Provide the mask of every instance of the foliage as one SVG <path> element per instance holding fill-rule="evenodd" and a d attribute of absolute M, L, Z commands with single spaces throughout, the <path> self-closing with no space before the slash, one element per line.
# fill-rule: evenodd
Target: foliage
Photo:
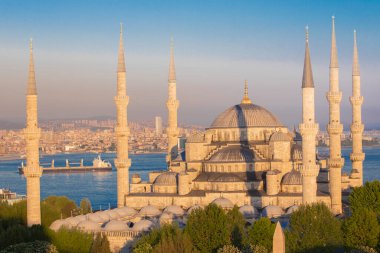
<path fill-rule="evenodd" d="M 245 221 L 243 215 L 239 212 L 239 208 L 235 205 L 234 208 L 227 212 L 228 225 L 228 229 L 230 232 L 230 238 L 232 245 L 240 249 L 243 249 L 246 239 L 246 234 L 244 229 Z"/>
<path fill-rule="evenodd" d="M 216 252 L 218 248 L 230 243 L 230 234 L 227 228 L 229 226 L 228 222 L 228 218 L 223 209 L 214 204 L 210 204 L 204 209 L 196 209 L 189 215 L 187 223 L 185 230 L 189 235 L 196 248 L 201 252 Z"/>
<path fill-rule="evenodd" d="M 289 225 L 290 231 L 286 233 L 287 244 L 286 242 L 287 252 L 332 252 L 336 249 L 342 247 L 342 238 L 341 225 L 339 220 L 337 220 L 325 204 L 321 203 L 313 203 L 315 204 L 299 206 L 301 207 L 291 215 Z"/>
<path fill-rule="evenodd" d="M 263 217 L 258 220 L 249 228 L 247 233 L 248 235 L 247 241 L 248 239 L 249 244 L 256 245 L 260 245 L 264 247 L 269 251 L 271 251 L 273 242 L 273 237 L 275 229 L 275 224 L 272 223 L 269 218 Z"/>
<path fill-rule="evenodd" d="M 0 252 L 1 253 L 58 253 L 56 247 L 48 242 L 44 241 L 35 241 L 33 242 L 22 243 L 18 244 L 12 245 L 1 251 Z"/>
<path fill-rule="evenodd" d="M 78 230 L 74 229 L 69 229 L 61 228 L 58 232 L 49 231 L 49 236 L 52 243 L 56 246 L 58 251 L 61 253 L 84 252 L 90 252 L 93 240 L 93 236 L 90 234 L 84 233 Z"/>
<path fill-rule="evenodd" d="M 98 233 L 95 238 L 92 244 L 90 253 L 111 253 L 110 249 L 110 245 L 108 240 L 106 236 L 104 236 L 100 233 Z"/>
<path fill-rule="evenodd" d="M 91 213 L 92 209 L 92 206 L 90 200 L 87 198 L 83 198 L 80 203 L 80 208 L 82 212 L 82 214 L 86 214 Z"/>
<path fill-rule="evenodd" d="M 342 228 L 344 239 L 345 246 L 352 248 L 357 248 L 361 246 L 366 246 L 374 248 L 377 246 L 379 240 L 380 230 L 380 226 L 377 219 L 376 213 L 370 210 L 366 209 L 362 209 L 360 210 L 356 210 L 351 217 L 344 221 Z"/>
<path fill-rule="evenodd" d="M 377 215 L 379 218 L 380 216 L 380 181 L 376 180 L 371 182 L 366 182 L 364 186 L 354 188 L 352 192 L 349 197 L 350 206 L 353 212 L 353 213 L 364 208 L 374 211 Z"/>
<path fill-rule="evenodd" d="M 218 253 L 241 253 L 243 252 L 238 249 L 238 248 L 231 245 L 227 245 L 223 246 L 224 247 L 218 249 L 217 252 Z"/>
<path fill-rule="evenodd" d="M 378 252 L 374 249 L 369 247 L 364 246 L 364 247 L 362 246 L 360 247 L 357 248 L 359 249 L 353 249 L 347 252 L 348 253 L 376 253 Z"/>
<path fill-rule="evenodd" d="M 132 252 L 135 253 L 151 253 L 153 252 L 153 248 L 152 247 L 149 243 L 145 242 L 137 244 L 135 247 L 134 247 Z"/>
<path fill-rule="evenodd" d="M 260 245 L 254 245 L 250 244 L 245 250 L 244 253 L 268 253 L 268 251 L 264 246 Z"/>
<path fill-rule="evenodd" d="M 26 224 L 26 210 L 27 206 L 26 204 L 26 200 L 22 200 L 22 201 L 15 203 L 11 205 L 4 201 L 0 201 L 0 219 L 3 220 L 18 220 L 18 223 L 22 224 Z"/>
<path fill-rule="evenodd" d="M 65 196 L 50 196 L 48 197 L 42 201 L 41 206 L 41 210 L 42 224 L 46 226 L 47 227 L 54 221 L 61 218 L 66 218 L 71 216 L 72 209 L 73 210 L 74 210 L 78 208 L 73 200 L 70 199 Z"/>

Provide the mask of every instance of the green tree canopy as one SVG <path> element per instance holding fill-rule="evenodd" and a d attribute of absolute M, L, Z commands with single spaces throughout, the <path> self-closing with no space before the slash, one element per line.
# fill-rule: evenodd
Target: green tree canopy
<path fill-rule="evenodd" d="M 58 251 L 61 253 L 86 252 L 90 252 L 93 241 L 93 235 L 86 233 L 84 233 L 78 230 L 61 228 L 58 232 L 49 231 L 49 236 L 52 243 L 56 246 Z"/>
<path fill-rule="evenodd" d="M 218 249 L 217 252 L 218 253 L 242 253 L 242 251 L 241 251 L 236 247 L 232 245 L 227 245 L 223 246 L 224 247 Z"/>
<path fill-rule="evenodd" d="M 90 253 L 111 253 L 110 246 L 109 242 L 106 236 L 104 236 L 100 233 L 98 233 L 95 238 L 92 244 Z"/>
<path fill-rule="evenodd" d="M 380 216 L 380 181 L 376 180 L 371 182 L 366 182 L 364 186 L 354 188 L 352 192 L 349 197 L 350 206 L 353 212 L 355 212 L 364 208 L 374 211 L 377 215 L 379 218 Z"/>
<path fill-rule="evenodd" d="M 336 249 L 342 247 L 342 237 L 340 221 L 334 217 L 334 216 L 324 203 L 316 203 L 309 205 L 303 205 L 291 215 L 289 223 L 289 232 L 286 233 L 287 239 L 287 252 L 332 252 Z"/>
<path fill-rule="evenodd" d="M 80 203 L 80 207 L 82 214 L 87 214 L 91 212 L 92 210 L 92 206 L 90 200 L 87 198 L 83 198 Z"/>
<path fill-rule="evenodd" d="M 230 238 L 232 245 L 240 249 L 243 249 L 246 239 L 246 234 L 244 228 L 246 222 L 243 216 L 239 211 L 239 208 L 235 205 L 233 209 L 232 209 L 227 212 L 228 228 L 227 228 L 230 232 Z"/>
<path fill-rule="evenodd" d="M 380 226 L 378 222 L 376 213 L 370 210 L 363 208 L 363 209 L 355 211 L 351 217 L 344 221 L 342 228 L 344 239 L 345 245 L 350 248 L 354 248 L 358 249 L 359 247 L 364 246 L 375 248 L 378 244 L 380 232 Z"/>
<path fill-rule="evenodd" d="M 74 201 L 65 196 L 50 196 L 48 197 L 42 201 L 41 206 L 41 210 L 42 224 L 46 226 L 47 227 L 54 221 L 61 218 L 66 218 L 71 216 L 73 210 L 79 209 L 78 208 Z"/>
<path fill-rule="evenodd" d="M 264 217 L 254 222 L 254 224 L 247 230 L 248 237 L 247 239 L 249 244 L 256 245 L 260 245 L 264 247 L 269 251 L 271 251 L 273 242 L 273 236 L 275 229 L 275 224 L 272 223 L 269 218 Z"/>

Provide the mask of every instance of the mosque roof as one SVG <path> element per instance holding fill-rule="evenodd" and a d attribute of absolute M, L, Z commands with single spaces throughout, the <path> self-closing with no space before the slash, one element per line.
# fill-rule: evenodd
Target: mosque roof
<path fill-rule="evenodd" d="M 112 220 L 105 225 L 104 229 L 107 231 L 124 231 L 129 230 L 129 229 L 128 225 L 124 222 L 119 220 Z"/>
<path fill-rule="evenodd" d="M 209 128 L 236 128 L 259 127 L 283 127 L 282 123 L 269 111 L 261 106 L 250 103 L 244 103 L 236 105 L 229 108 L 220 114 L 213 122 Z"/>
<path fill-rule="evenodd" d="M 191 214 L 194 210 L 198 209 L 202 209 L 202 207 L 196 204 L 197 205 L 195 205 L 191 207 L 187 210 L 187 215 Z"/>
<path fill-rule="evenodd" d="M 229 199 L 222 197 L 219 198 L 217 198 L 211 202 L 219 206 L 224 209 L 232 209 L 234 205 L 233 204 Z"/>
<path fill-rule="evenodd" d="M 133 216 L 137 214 L 137 211 L 131 207 L 125 206 L 120 208 L 114 209 L 120 216 L 121 217 L 128 217 Z"/>
<path fill-rule="evenodd" d="M 287 133 L 279 132 L 275 132 L 275 134 L 274 132 L 270 138 L 270 141 L 273 142 L 287 142 L 291 140 L 291 138 Z"/>
<path fill-rule="evenodd" d="M 282 181 L 282 185 L 302 185 L 302 176 L 300 172 L 295 170 L 291 170 L 293 171 L 286 173 L 283 177 Z"/>
<path fill-rule="evenodd" d="M 209 162 L 254 162 L 254 157 L 253 153 L 250 149 L 241 147 L 242 146 L 230 146 L 222 149 L 215 153 L 209 160 Z"/>
<path fill-rule="evenodd" d="M 250 219 L 255 218 L 260 215 L 259 214 L 258 210 L 253 206 L 251 205 L 244 205 L 239 208 L 239 212 L 245 217 L 243 218 Z"/>
<path fill-rule="evenodd" d="M 143 231 L 147 231 L 153 227 L 154 225 L 151 221 L 147 220 L 141 220 L 137 222 L 133 225 L 132 230 L 135 231 L 139 231 L 137 232 Z"/>
<path fill-rule="evenodd" d="M 288 215 L 294 212 L 295 210 L 296 212 L 299 208 L 299 206 L 298 205 L 295 205 L 291 206 L 287 209 L 286 214 L 288 214 Z"/>
<path fill-rule="evenodd" d="M 238 182 L 245 181 L 259 181 L 263 180 L 263 172 L 230 172 L 226 173 L 220 172 L 201 172 L 197 178 L 196 177 L 195 181 L 200 182 L 235 182 L 240 181 Z"/>
<path fill-rule="evenodd" d="M 262 216 L 269 218 L 276 218 L 280 216 L 284 213 L 281 207 L 273 205 L 269 205 L 265 207 L 262 212 Z"/>
<path fill-rule="evenodd" d="M 152 217 L 157 216 L 161 214 L 161 212 L 157 207 L 152 205 L 149 205 L 144 207 L 139 211 L 139 215 L 141 216 L 145 216 Z"/>
<path fill-rule="evenodd" d="M 177 216 L 183 216 L 185 213 L 185 211 L 180 207 L 176 205 L 169 205 L 171 206 L 167 206 L 164 210 L 165 213 L 169 213 L 173 214 Z"/>
<path fill-rule="evenodd" d="M 87 231 L 99 231 L 101 228 L 99 224 L 93 221 L 89 220 L 86 220 L 81 222 L 76 226 L 80 229 Z"/>
<path fill-rule="evenodd" d="M 157 177 L 154 182 L 155 185 L 171 185 L 169 186 L 177 185 L 177 173 L 173 172 L 165 172 Z"/>

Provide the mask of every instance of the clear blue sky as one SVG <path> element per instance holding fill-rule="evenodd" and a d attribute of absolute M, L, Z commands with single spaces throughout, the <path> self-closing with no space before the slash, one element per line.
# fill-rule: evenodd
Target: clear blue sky
<path fill-rule="evenodd" d="M 251 100 L 271 110 L 281 121 L 289 126 L 298 123 L 301 117 L 301 84 L 304 50 L 304 26 L 309 25 L 311 54 L 316 88 L 317 118 L 324 130 L 328 116 L 328 110 L 325 94 L 328 88 L 328 72 L 331 32 L 331 16 L 335 15 L 340 70 L 340 84 L 343 92 L 342 121 L 349 127 L 351 107 L 348 101 L 351 91 L 351 70 L 353 29 L 357 29 L 362 79 L 362 90 L 365 100 L 363 110 L 366 126 L 380 126 L 378 97 L 380 93 L 379 58 L 380 33 L 380 1 L 234 1 L 230 0 L 200 1 L 136 1 L 40 1 L 0 0 L 0 121 L 22 121 L 24 117 L 24 97 L 27 78 L 28 52 L 28 41 L 31 36 L 34 40 L 36 73 L 39 96 L 39 111 L 41 119 L 62 118 L 84 118 L 96 116 L 112 116 L 116 113 L 113 98 L 116 86 L 116 71 L 119 23 L 124 22 L 128 93 L 130 97 L 129 116 L 131 121 L 150 120 L 157 115 L 166 116 L 166 99 L 170 36 L 174 35 L 177 76 L 177 88 L 180 101 L 179 118 L 180 123 L 209 125 L 218 113 L 241 100 L 244 79 L 249 80 Z"/>

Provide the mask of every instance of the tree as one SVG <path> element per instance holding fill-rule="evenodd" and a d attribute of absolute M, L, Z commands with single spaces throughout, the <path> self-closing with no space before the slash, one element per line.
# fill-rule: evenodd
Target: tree
<path fill-rule="evenodd" d="M 153 249 L 151 245 L 149 243 L 145 242 L 140 244 L 139 244 L 134 247 L 132 251 L 134 253 L 152 253 Z"/>
<path fill-rule="evenodd" d="M 245 250 L 244 253 L 268 253 L 268 251 L 264 246 L 260 245 L 254 245 L 250 244 Z"/>
<path fill-rule="evenodd" d="M 50 196 L 48 197 L 42 201 L 41 206 L 41 210 L 42 224 L 47 227 L 54 221 L 61 218 L 66 218 L 71 216 L 73 210 L 74 210 L 78 208 L 74 201 L 65 196 Z"/>
<path fill-rule="evenodd" d="M 108 240 L 106 236 L 104 236 L 100 233 L 98 233 L 95 238 L 92 244 L 90 253 L 111 253 L 110 249 L 110 245 Z"/>
<path fill-rule="evenodd" d="M 243 215 L 239 212 L 239 208 L 235 205 L 234 208 L 227 212 L 228 225 L 228 229 L 230 232 L 230 238 L 232 245 L 240 249 L 243 249 L 245 242 L 246 238 L 246 234 L 244 230 L 245 222 Z"/>
<path fill-rule="evenodd" d="M 87 198 L 83 198 L 80 203 L 80 208 L 82 212 L 82 214 L 86 214 L 91 212 L 92 210 L 92 206 L 90 200 Z"/>
<path fill-rule="evenodd" d="M 223 209 L 214 204 L 210 204 L 204 209 L 196 209 L 189 215 L 185 231 L 189 234 L 191 239 L 195 246 L 199 251 L 203 253 L 216 252 L 218 248 L 230 243 L 230 234 L 228 230 L 228 219 Z"/>
<path fill-rule="evenodd" d="M 178 226 L 173 226 L 173 233 L 171 234 L 167 234 L 162 236 L 160 241 L 153 249 L 153 253 L 175 253 L 179 252 L 184 253 L 194 253 L 198 251 L 194 248 L 194 247 L 192 242 L 188 234 L 184 233 L 183 232 Z"/>
<path fill-rule="evenodd" d="M 238 248 L 231 245 L 227 245 L 223 246 L 224 247 L 218 249 L 217 252 L 218 253 L 241 253 L 243 252 L 238 249 Z"/>
<path fill-rule="evenodd" d="M 310 205 L 303 205 L 291 215 L 289 223 L 289 232 L 286 233 L 286 240 L 287 252 L 332 252 L 338 248 L 342 248 L 342 238 L 341 225 L 339 219 L 338 221 L 324 203 L 314 203 Z"/>
<path fill-rule="evenodd" d="M 0 253 L 21 253 L 30 252 L 49 253 L 58 253 L 56 247 L 48 242 L 42 241 L 35 241 L 33 242 L 23 243 L 12 245 L 3 250 L 0 251 Z"/>
<path fill-rule="evenodd" d="M 357 249 L 361 246 L 365 246 L 373 248 L 377 246 L 379 240 L 380 230 L 380 226 L 378 222 L 376 213 L 371 210 L 365 209 L 360 210 L 356 209 L 356 210 L 351 217 L 344 221 L 342 228 L 344 239 L 345 246 Z"/>
<path fill-rule="evenodd" d="M 51 242 L 56 246 L 58 251 L 61 253 L 85 252 L 90 252 L 93 241 L 93 237 L 91 234 L 85 233 L 75 229 L 69 229 L 61 228 L 58 232 L 50 231 L 49 236 L 51 238 Z"/>
<path fill-rule="evenodd" d="M 378 217 L 380 217 L 380 181 L 376 180 L 371 182 L 366 182 L 364 186 L 354 188 L 352 192 L 349 197 L 350 207 L 351 208 L 353 212 L 355 212 L 364 208 L 366 208 L 373 211 L 377 214 Z"/>
<path fill-rule="evenodd" d="M 249 244 L 256 245 L 260 245 L 264 247 L 269 251 L 271 251 L 273 242 L 273 236 L 275 229 L 275 224 L 271 224 L 273 223 L 268 218 L 264 217 L 258 220 L 249 228 L 247 233 L 248 235 L 247 241 L 248 239 Z"/>

